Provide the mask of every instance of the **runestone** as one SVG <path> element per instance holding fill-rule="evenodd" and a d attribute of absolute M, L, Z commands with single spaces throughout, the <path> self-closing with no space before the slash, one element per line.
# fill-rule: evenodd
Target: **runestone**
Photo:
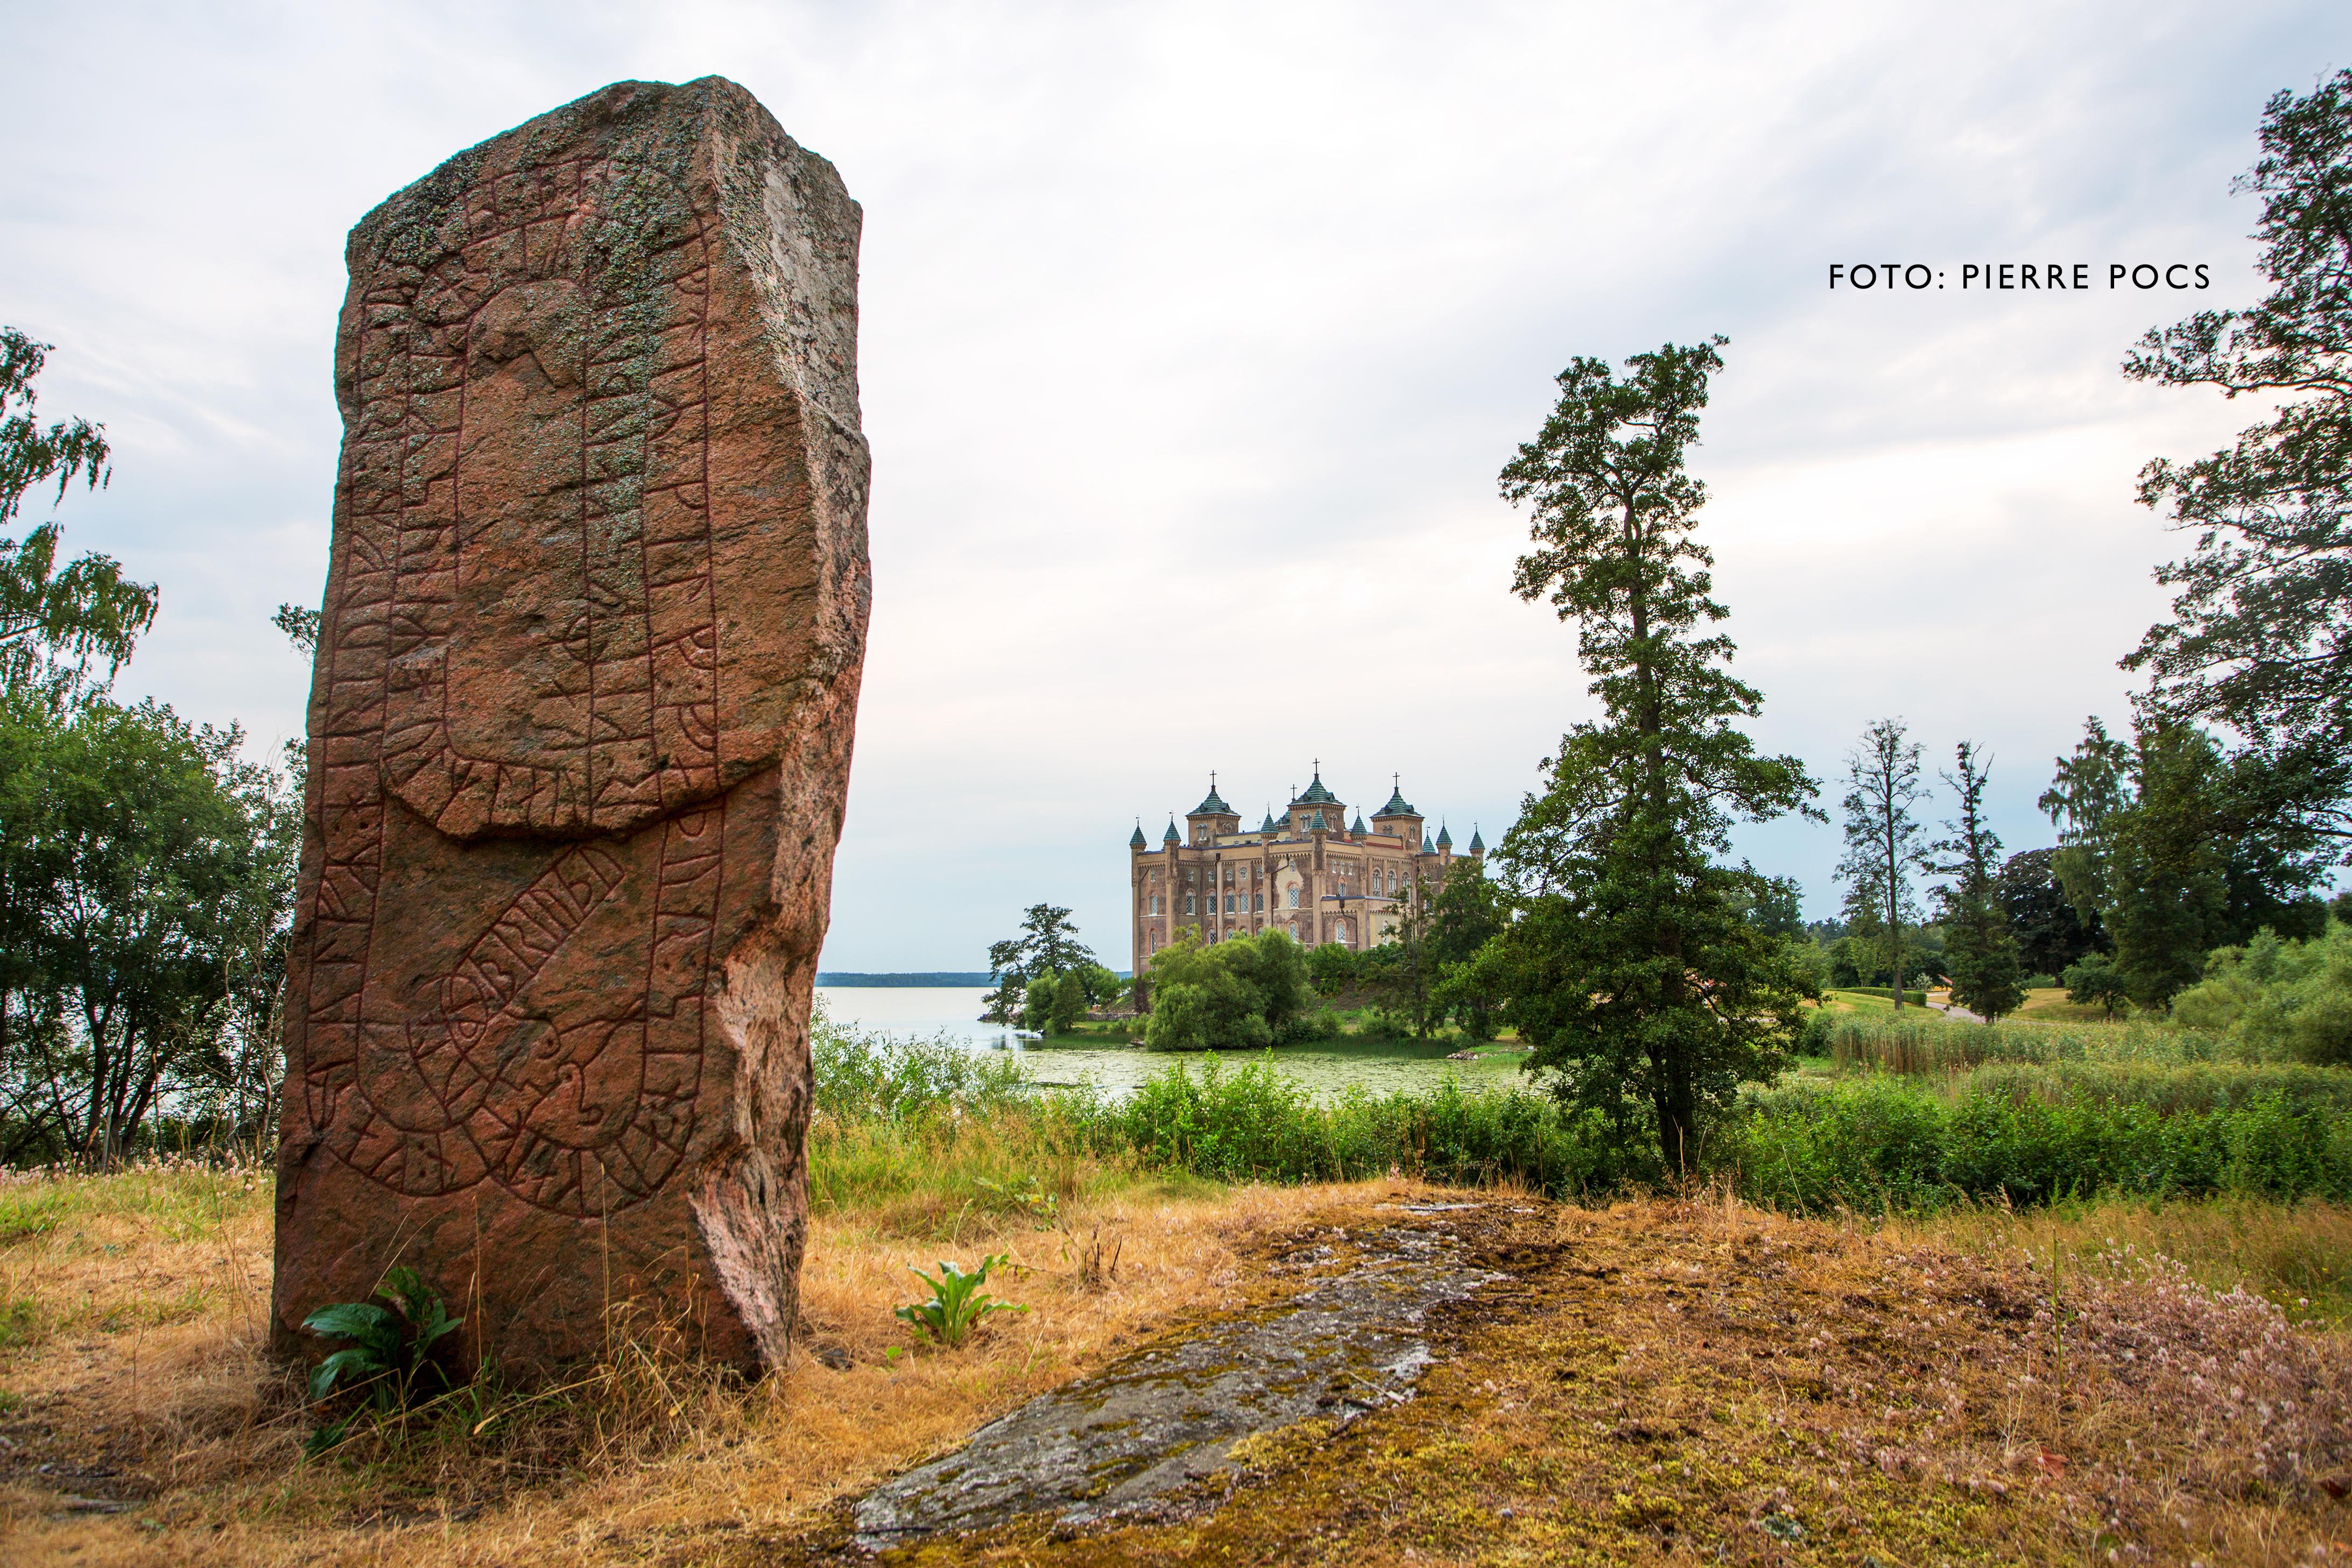
<path fill-rule="evenodd" d="M 320 1354 L 300 1321 L 321 1304 L 366 1299 L 394 1263 L 417 1269 L 465 1318 L 463 1357 L 544 1370 L 604 1348 L 619 1315 L 750 1370 L 789 1351 L 804 1237 L 809 1006 L 843 812 L 870 591 L 865 530 L 868 465 L 856 386 L 857 210 L 831 164 L 797 146 L 746 90 L 715 77 L 683 85 L 619 82 L 457 155 L 373 211 L 352 232 L 334 374 L 345 430 L 308 730 L 308 819 L 286 997 L 287 1076 L 278 1191 L 274 1334 L 287 1354 Z"/>

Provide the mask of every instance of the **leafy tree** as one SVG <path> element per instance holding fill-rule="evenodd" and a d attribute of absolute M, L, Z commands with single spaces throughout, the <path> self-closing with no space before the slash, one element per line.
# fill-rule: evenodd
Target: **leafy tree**
<path fill-rule="evenodd" d="M 321 627 L 322 612 L 317 609 L 308 609 L 282 601 L 271 617 L 272 624 L 284 633 L 299 652 L 307 655 L 315 654 Z"/>
<path fill-rule="evenodd" d="M 2068 967 L 2063 975 L 2069 999 L 2078 1005 L 2098 1006 L 2109 1019 L 2118 1016 L 2130 1000 L 2125 977 L 2106 955 L 2094 953 Z"/>
<path fill-rule="evenodd" d="M 2201 973 L 2206 952 L 2227 940 L 2229 921 L 2225 846 L 2210 836 L 2210 787 L 2219 755 L 2205 736 L 2183 726 L 2142 727 L 2135 763 L 2136 799 L 2109 821 L 2106 840 L 2106 901 L 2101 914 L 2115 943 L 2112 963 L 2132 1001 L 2158 1009 Z"/>
<path fill-rule="evenodd" d="M 1064 975 L 1045 974 L 1030 983 L 1024 995 L 1021 1020 L 1022 1027 L 1050 1035 L 1068 1034 L 1087 1003 L 1084 982 L 1076 971 Z"/>
<path fill-rule="evenodd" d="M 1116 973 L 1097 962 L 1082 966 L 1070 972 L 1079 984 L 1086 1007 L 1094 1009 L 1116 1007 L 1128 996 L 1129 984 Z"/>
<path fill-rule="evenodd" d="M 1353 961 L 1357 985 L 1370 992 L 1389 1019 L 1418 1039 L 1426 1039 L 1447 1010 L 1437 998 L 1438 965 L 1432 940 L 1436 913 L 1428 889 L 1417 880 L 1399 905 L 1388 938 Z"/>
<path fill-rule="evenodd" d="M 1345 945 L 1336 942 L 1326 942 L 1318 945 L 1305 953 L 1307 972 L 1315 990 L 1325 997 L 1333 996 L 1352 987 L 1358 978 L 1359 966 L 1355 953 Z"/>
<path fill-rule="evenodd" d="M 275 1139 L 284 1073 L 283 1001 L 303 823 L 303 797 L 299 776 L 239 764 L 223 777 L 251 833 L 251 857 L 231 896 L 221 904 L 223 1005 L 218 1027 L 174 1069 L 182 1083 L 201 1107 L 214 1142 L 257 1154 Z"/>
<path fill-rule="evenodd" d="M 92 697 L 61 713 L 19 697 L 7 717 L 12 733 L 0 746 L 0 874 L 8 884 L 1 897 L 30 946 L 18 952 L 19 974 L 52 989 L 56 1015 L 26 1035 L 25 1070 L 44 1123 L 69 1155 L 90 1166 L 110 1163 L 125 1155 L 169 1094 L 211 1076 L 236 1019 L 239 983 L 260 984 L 290 901 L 290 855 L 271 814 L 281 808 L 283 788 L 236 758 L 241 734 L 192 726 L 152 702 L 130 708 Z"/>
<path fill-rule="evenodd" d="M 93 551 L 59 567 L 58 524 L 37 525 L 21 539 L 0 538 L 0 685 L 14 686 L 37 678 L 62 688 L 79 684 L 93 662 L 102 660 L 108 680 L 130 656 L 136 640 L 152 623 L 158 601 L 155 587 L 126 580 L 112 558 Z M 42 427 L 36 416 L 36 382 L 50 345 L 35 342 L 16 328 L 0 327 L 0 526 L 17 517 L 27 493 L 54 481 L 58 504 L 77 478 L 93 490 L 106 484 L 110 473 L 103 428 L 79 418 Z"/>
<path fill-rule="evenodd" d="M 1959 801 L 1959 817 L 1946 825 L 1950 836 L 1931 847 L 1948 858 L 1934 870 L 1956 880 L 1939 888 L 1952 998 L 1957 1003 L 1985 1017 L 1989 1024 L 2023 1003 L 2019 956 L 1997 881 L 2001 844 L 1982 812 L 1990 764 L 1979 767 L 1972 742 L 1961 741 L 1956 748 L 1957 772 L 1942 776 Z"/>
<path fill-rule="evenodd" d="M 2095 721 L 2041 804 L 2062 827 L 2062 848 L 2053 862 L 2071 898 L 2095 911 L 2113 946 L 2112 967 L 2136 1005 L 2157 1010 L 2201 975 L 2207 952 L 2269 926 L 2292 938 L 2315 934 L 2325 915 L 2308 891 L 2326 869 L 2305 826 L 2282 820 L 2265 805 L 2269 763 L 2252 751 L 2226 757 L 2209 734 L 2150 712 L 2140 716 L 2130 746 L 2108 739 Z"/>
<path fill-rule="evenodd" d="M 2053 858 L 2053 871 L 2084 924 L 2094 924 L 2107 896 L 2105 862 L 2108 820 L 2130 802 L 2131 747 L 2107 734 L 2102 720 L 2094 716 L 2085 718 L 2084 733 L 2071 757 L 2055 759 L 2053 782 L 2037 802 L 2059 831 L 2059 847 Z"/>
<path fill-rule="evenodd" d="M 1800 1031 L 1799 1001 L 1814 988 L 1786 943 L 1748 923 L 1739 912 L 1760 894 L 1759 877 L 1722 864 L 1731 822 L 1806 811 L 1815 787 L 1794 758 L 1759 756 L 1738 722 L 1759 712 L 1761 695 L 1726 671 L 1734 644 L 1711 627 L 1728 612 L 1711 598 L 1711 553 L 1691 535 L 1706 490 L 1685 467 L 1724 339 L 1632 356 L 1622 382 L 1605 361 L 1580 356 L 1557 378 L 1560 397 L 1539 433 L 1501 473 L 1502 495 L 1531 510 L 1534 549 L 1518 559 L 1514 591 L 1579 625 L 1579 653 L 1602 715 L 1570 730 L 1493 858 L 1507 877 L 1517 911 L 1481 962 L 1533 1053 L 1531 1063 L 1564 1103 L 1601 1112 L 1622 1130 L 1647 1124 L 1671 1170 L 1690 1168 L 1708 1123 L 1732 1107 L 1739 1083 L 1777 1072 Z"/>
<path fill-rule="evenodd" d="M 40 789 L 48 746 L 58 721 L 56 712 L 29 691 L 0 688 L 0 1161 L 8 1164 L 54 1160 L 65 1153 L 62 1125 L 55 1119 L 45 1065 L 62 1059 L 68 1048 L 66 998 L 50 976 L 47 925 L 59 871 L 54 843 L 42 831 L 49 807 Z"/>
<path fill-rule="evenodd" d="M 989 954 L 989 967 L 1000 978 L 997 989 L 985 998 L 982 1021 L 1011 1023 L 1023 1012 L 1023 993 L 1039 977 L 1088 972 L 1101 967 L 1091 950 L 1076 940 L 1076 929 L 1069 921 L 1070 909 L 1040 903 L 1025 911 L 1019 936 L 992 944 Z"/>
<path fill-rule="evenodd" d="M 1801 885 L 1795 878 L 1771 877 L 1759 879 L 1759 892 L 1743 911 L 1749 923 L 1769 934 L 1799 940 L 1806 939 L 1808 927 L 1803 918 L 1803 894 Z"/>
<path fill-rule="evenodd" d="M 1431 918 L 1426 951 L 1438 979 L 1432 998 L 1437 1006 L 1450 1013 L 1464 1034 L 1474 1040 L 1490 1040 L 1497 1036 L 1504 998 L 1492 986 L 1490 972 L 1477 964 L 1478 955 L 1503 931 L 1508 914 L 1503 893 L 1476 861 L 1455 861 L 1430 904 Z M 1415 898 L 1427 898 L 1426 887 L 1416 886 Z"/>
<path fill-rule="evenodd" d="M 980 1021 L 1008 1026 L 1018 1025 L 1024 1012 L 1025 988 L 1016 977 L 1000 974 L 998 986 L 984 996 Z"/>
<path fill-rule="evenodd" d="M 2008 922 L 2016 941 L 2021 966 L 2032 974 L 2056 977 L 2070 965 L 2106 946 L 2094 908 L 2087 925 L 2060 885 L 2053 862 L 2056 851 L 2046 849 L 2023 852 L 2008 857 L 1999 874 L 1999 893 Z"/>
<path fill-rule="evenodd" d="M 1848 791 L 1843 801 L 1846 853 L 1836 873 L 1848 885 L 1849 923 L 1867 920 L 1876 926 L 1887 967 L 1894 972 L 1895 1005 L 1899 1012 L 1907 978 L 1902 961 L 1908 949 L 1906 928 L 1918 918 L 1910 882 L 1911 872 L 1929 862 L 1912 809 L 1923 792 L 1919 782 L 1920 747 L 1907 739 L 1900 718 L 1875 721 L 1865 729 L 1861 744 L 1848 758 Z"/>
<path fill-rule="evenodd" d="M 2158 580 L 2177 590 L 2170 620 L 2151 628 L 2124 666 L 2150 675 L 2152 716 L 2168 726 L 2225 725 L 2262 754 L 2273 782 L 2294 785 L 2267 802 L 2294 829 L 2339 842 L 2352 836 L 2352 68 L 2300 97 L 2282 90 L 2266 103 L 2260 130 L 2261 157 L 2232 188 L 2262 196 L 2260 268 L 2273 287 L 2261 302 L 2243 309 L 2209 309 L 2145 336 L 2123 364 L 2126 377 L 2172 387 L 2207 387 L 2277 403 L 2270 420 L 2242 432 L 2231 446 L 2185 465 L 2158 457 L 2140 472 L 2139 499 L 2197 537 L 2193 553 L 2159 570 Z"/>
<path fill-rule="evenodd" d="M 1146 1045 L 1154 1050 L 1257 1049 L 1299 1037 L 1310 1001 L 1304 951 L 1283 932 L 1272 930 L 1253 936 L 1204 946 L 1189 928 L 1152 957 L 1150 977 L 1152 1006 L 1145 1029 Z"/>

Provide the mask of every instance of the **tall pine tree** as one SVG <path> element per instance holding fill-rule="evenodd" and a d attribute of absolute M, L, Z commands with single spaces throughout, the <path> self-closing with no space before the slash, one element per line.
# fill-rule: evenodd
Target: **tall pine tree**
<path fill-rule="evenodd" d="M 1954 880 L 1939 888 L 1946 959 L 1953 1001 L 1991 1021 L 2016 1009 L 2024 1000 L 2017 945 L 2009 925 L 2000 879 L 2002 845 L 1984 816 L 1983 799 L 1990 765 L 1979 765 L 1973 743 L 1962 740 L 1956 748 L 1957 772 L 1942 776 L 1958 800 L 1958 817 L 1946 824 L 1950 836 L 1932 847 L 1947 858 L 1934 869 Z"/>
<path fill-rule="evenodd" d="M 1534 549 L 1519 559 L 1514 590 L 1578 625 L 1580 655 L 1602 716 L 1571 728 L 1494 857 L 1518 907 L 1481 965 L 1496 980 L 1538 1071 L 1563 1101 L 1654 1133 L 1668 1172 L 1689 1169 L 1709 1121 L 1732 1105 L 1740 1082 L 1776 1072 L 1799 1030 L 1799 1003 L 1815 986 L 1790 944 L 1746 921 L 1740 913 L 1765 891 L 1754 872 L 1722 864 L 1731 822 L 1807 811 L 1815 787 L 1795 758 L 1759 756 L 1739 724 L 1759 712 L 1761 695 L 1727 673 L 1734 644 L 1711 628 L 1728 612 L 1711 598 L 1711 553 L 1691 536 L 1706 489 L 1685 468 L 1723 339 L 1631 356 L 1621 381 L 1605 360 L 1579 357 L 1557 378 L 1559 398 L 1543 427 L 1500 475 L 1504 497 L 1531 510 Z"/>

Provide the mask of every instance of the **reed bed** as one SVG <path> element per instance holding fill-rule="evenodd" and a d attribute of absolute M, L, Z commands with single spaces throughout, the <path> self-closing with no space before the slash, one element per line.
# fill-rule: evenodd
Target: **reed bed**
<path fill-rule="evenodd" d="M 1913 1076 L 1957 1073 L 1997 1062 L 2049 1066 L 2069 1062 L 2152 1065 L 2242 1062 L 2257 1060 L 2242 1046 L 2219 1034 L 2139 1019 L 2118 1024 L 1968 1023 L 1937 1016 L 1899 1019 L 1887 1013 L 1834 1015 L 1827 1028 L 1827 1051 L 1840 1071 L 1874 1071 Z"/>

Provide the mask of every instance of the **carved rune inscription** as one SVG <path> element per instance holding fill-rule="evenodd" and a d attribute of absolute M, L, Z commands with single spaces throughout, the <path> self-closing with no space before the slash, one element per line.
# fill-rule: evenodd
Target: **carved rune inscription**
<path fill-rule="evenodd" d="M 356 413 L 346 444 L 341 601 L 328 606 L 319 747 L 325 836 L 308 973 L 304 1093 L 328 1149 L 359 1172 L 404 1195 L 446 1195 L 489 1179 L 540 1207 L 581 1217 L 625 1207 L 654 1194 L 683 1157 L 699 1084 L 723 851 L 717 751 L 717 644 L 708 509 L 707 329 L 711 242 L 687 193 L 666 173 L 632 160 L 581 158 L 478 173 L 434 233 L 381 257 L 366 282 L 356 332 Z M 440 975 L 392 977 L 371 969 L 393 832 L 426 831 L 394 816 L 404 808 L 446 841 L 545 840 L 549 862 Z M 595 928 L 593 984 L 563 973 L 566 944 Z M 632 958 L 613 973 L 615 932 Z"/>

